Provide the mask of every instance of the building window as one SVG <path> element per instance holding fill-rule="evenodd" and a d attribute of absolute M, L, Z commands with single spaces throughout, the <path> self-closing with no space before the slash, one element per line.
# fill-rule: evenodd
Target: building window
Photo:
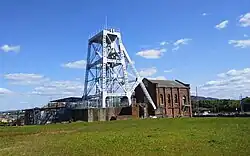
<path fill-rule="evenodd" d="M 178 103 L 178 98 L 176 93 L 175 96 L 175 103 Z"/>
<path fill-rule="evenodd" d="M 164 95 L 160 94 L 160 104 L 161 104 L 165 103 L 163 101 L 163 96 Z"/>
<path fill-rule="evenodd" d="M 168 96 L 168 103 L 171 103 L 171 97 L 169 93 Z"/>
<path fill-rule="evenodd" d="M 182 100 L 183 98 L 183 105 L 186 105 L 187 103 L 186 96 L 183 96 Z"/>

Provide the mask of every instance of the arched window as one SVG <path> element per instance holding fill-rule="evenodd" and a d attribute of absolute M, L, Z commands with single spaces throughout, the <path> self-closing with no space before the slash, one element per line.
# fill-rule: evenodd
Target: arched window
<path fill-rule="evenodd" d="M 161 95 L 160 93 L 160 104 L 164 104 L 163 97 L 162 93 Z"/>
<path fill-rule="evenodd" d="M 186 105 L 187 101 L 185 94 L 182 99 L 183 101 L 183 105 Z"/>
<path fill-rule="evenodd" d="M 176 93 L 175 96 L 175 103 L 178 103 L 178 98 Z"/>
<path fill-rule="evenodd" d="M 171 97 L 169 93 L 168 96 L 168 103 L 171 103 Z"/>

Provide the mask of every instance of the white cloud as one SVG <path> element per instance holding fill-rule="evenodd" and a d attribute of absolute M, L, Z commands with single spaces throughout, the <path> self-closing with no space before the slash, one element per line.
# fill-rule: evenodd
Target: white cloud
<path fill-rule="evenodd" d="M 179 50 L 181 45 L 185 45 L 189 44 L 189 42 L 193 39 L 188 38 L 185 38 L 177 40 L 173 43 L 174 44 L 172 45 L 176 47 L 172 48 L 172 51 L 176 51 Z"/>
<path fill-rule="evenodd" d="M 159 44 L 162 46 L 167 45 L 169 43 L 165 41 L 163 41 Z"/>
<path fill-rule="evenodd" d="M 1 47 L 0 48 L 1 50 L 5 52 L 19 52 L 20 51 L 20 47 L 18 44 L 18 46 L 4 45 Z"/>
<path fill-rule="evenodd" d="M 169 70 L 164 70 L 165 73 L 168 73 L 173 72 L 173 69 L 167 69 Z"/>
<path fill-rule="evenodd" d="M 166 80 L 166 77 L 164 76 L 158 76 L 156 77 L 150 77 L 147 79 L 158 80 Z"/>
<path fill-rule="evenodd" d="M 83 94 L 84 83 L 77 81 L 50 81 L 46 83 L 45 83 L 41 86 L 34 88 L 34 91 L 33 89 L 32 94 L 34 94 L 44 96 L 78 96 Z"/>
<path fill-rule="evenodd" d="M 13 93 L 13 92 L 8 89 L 4 88 L 0 88 L 0 95 L 5 95 Z"/>
<path fill-rule="evenodd" d="M 231 77 L 242 75 L 245 75 L 250 73 L 250 68 L 246 68 L 242 70 L 237 70 L 233 69 L 228 71 L 227 72 L 218 74 L 218 77 L 222 78 Z"/>
<path fill-rule="evenodd" d="M 241 15 L 240 18 L 239 22 L 242 27 L 249 27 L 250 25 L 250 12 L 248 13 L 244 14 L 246 15 Z"/>
<path fill-rule="evenodd" d="M 44 78 L 44 77 L 43 75 L 33 74 L 18 73 L 14 73 L 16 74 L 8 74 L 4 75 L 5 78 L 9 80 L 16 80 L 20 81 L 20 80 L 22 81 L 28 79 L 30 79 L 35 80 Z"/>
<path fill-rule="evenodd" d="M 202 16 L 207 16 L 209 14 L 205 13 L 202 13 Z"/>
<path fill-rule="evenodd" d="M 203 85 L 200 86 L 199 90 L 199 94 L 205 96 L 215 97 L 224 98 L 237 98 L 241 93 L 245 96 L 249 95 L 248 91 L 250 90 L 250 68 L 244 68 L 246 69 L 237 70 L 233 69 L 228 71 L 227 72 L 218 74 L 218 78 L 216 80 L 212 80 L 207 82 Z"/>
<path fill-rule="evenodd" d="M 174 46 L 184 45 L 189 44 L 187 43 L 193 39 L 188 38 L 184 38 L 182 39 L 177 40 L 174 44 Z"/>
<path fill-rule="evenodd" d="M 14 74 L 8 74 L 4 75 L 4 78 L 9 81 L 9 83 L 17 85 L 27 85 L 31 86 L 33 85 L 37 86 L 30 92 L 26 93 L 23 94 L 30 95 L 37 95 L 54 97 L 55 96 L 72 96 L 81 95 L 83 92 L 84 81 L 82 81 L 78 78 L 77 80 L 73 81 L 53 81 L 46 77 L 42 75 L 36 74 L 20 73 L 16 73 Z M 0 91 L 1 93 L 1 90 L 7 92 L 7 90 L 5 90 L 1 89 Z"/>
<path fill-rule="evenodd" d="M 145 68 L 139 71 L 139 75 L 143 77 L 148 77 L 153 75 L 157 72 L 157 68 L 156 67 L 153 67 L 149 68 Z"/>
<path fill-rule="evenodd" d="M 16 73 L 12 74 L 8 74 L 4 75 L 4 78 L 10 82 L 11 84 L 24 85 L 30 85 L 41 84 L 41 83 L 49 80 L 50 79 L 46 78 L 42 75 L 36 74 L 20 73 Z"/>
<path fill-rule="evenodd" d="M 250 48 L 250 39 L 246 40 L 229 40 L 228 44 L 229 42 L 229 44 L 233 44 L 235 48 L 236 47 L 245 48 Z"/>
<path fill-rule="evenodd" d="M 172 51 L 176 51 L 179 50 L 180 47 L 178 46 L 173 48 L 172 47 Z"/>
<path fill-rule="evenodd" d="M 78 60 L 80 61 L 69 62 L 62 65 L 62 67 L 70 68 L 79 69 L 85 69 L 86 67 L 86 62 L 87 64 L 86 60 Z"/>
<path fill-rule="evenodd" d="M 221 29 L 226 28 L 229 23 L 229 22 L 230 21 L 226 20 L 224 21 L 223 21 L 217 25 L 216 24 L 215 28 L 220 30 Z"/>
<path fill-rule="evenodd" d="M 80 78 L 75 78 L 76 81 L 80 81 L 82 79 Z"/>
<path fill-rule="evenodd" d="M 30 102 L 24 101 L 20 101 L 20 104 L 28 104 Z"/>
<path fill-rule="evenodd" d="M 204 16 L 208 16 L 213 14 L 211 13 L 207 13 L 205 12 L 200 15 Z"/>
<path fill-rule="evenodd" d="M 160 50 L 154 49 L 150 49 L 148 50 L 140 51 L 136 53 L 136 55 L 149 59 L 157 59 L 161 57 L 162 55 L 163 57 L 163 53 L 166 52 L 166 49 L 158 49 Z"/>
<path fill-rule="evenodd" d="M 244 34 L 244 37 L 248 37 L 248 35 L 246 34 Z"/>

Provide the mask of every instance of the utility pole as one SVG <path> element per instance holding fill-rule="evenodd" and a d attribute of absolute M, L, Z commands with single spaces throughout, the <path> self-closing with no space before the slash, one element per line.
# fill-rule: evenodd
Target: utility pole
<path fill-rule="evenodd" d="M 242 93 L 240 96 L 240 102 L 241 112 L 244 112 L 243 108 L 242 97 Z"/>
<path fill-rule="evenodd" d="M 199 111 L 199 107 L 198 94 L 198 89 L 196 85 L 196 106 L 198 111 Z"/>

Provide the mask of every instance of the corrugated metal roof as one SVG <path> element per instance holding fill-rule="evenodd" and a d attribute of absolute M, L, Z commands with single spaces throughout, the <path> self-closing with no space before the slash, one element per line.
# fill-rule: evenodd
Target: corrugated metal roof
<path fill-rule="evenodd" d="M 170 80 L 160 80 L 148 79 L 150 82 L 158 84 L 158 87 L 182 87 L 186 88 L 188 87 L 176 81 Z"/>

